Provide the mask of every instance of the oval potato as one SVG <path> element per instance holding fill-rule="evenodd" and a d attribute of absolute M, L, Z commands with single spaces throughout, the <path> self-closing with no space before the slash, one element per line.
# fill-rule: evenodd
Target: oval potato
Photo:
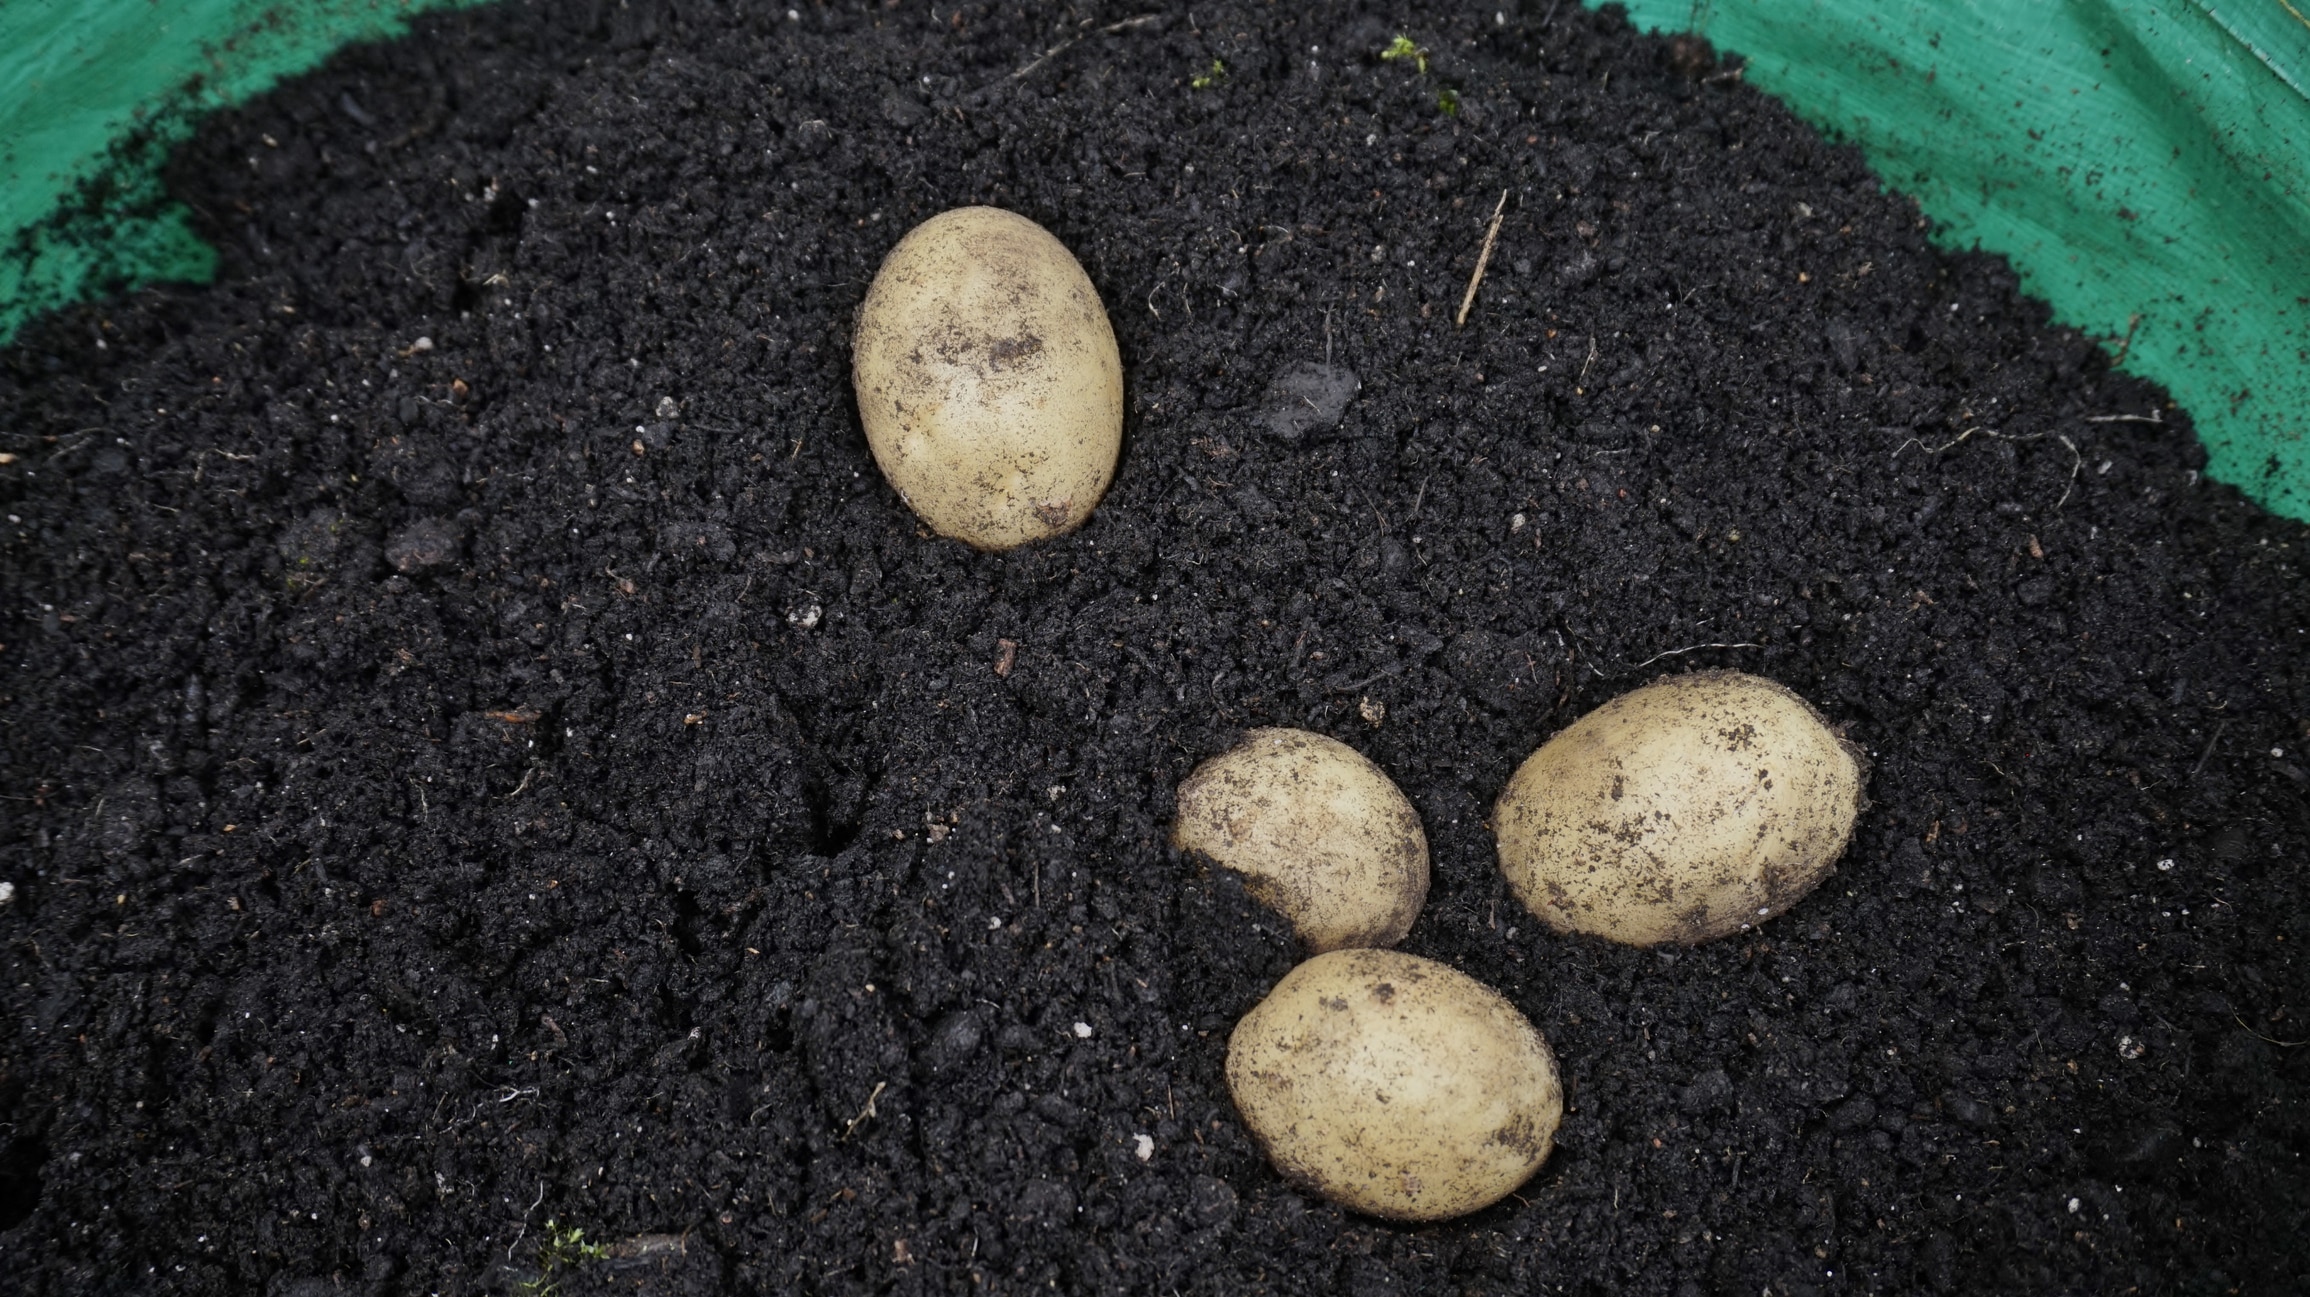
<path fill-rule="evenodd" d="M 1199 765 L 1178 790 L 1173 841 L 1243 875 L 1247 891 L 1288 920 L 1311 951 L 1396 944 L 1409 931 L 1423 904 L 1431 881 L 1427 845 L 1417 812 L 1387 775 L 1355 749 L 1321 734 L 1286 728 L 1252 729 L 1238 746 Z"/>
<path fill-rule="evenodd" d="M 1792 906 L 1833 869 L 1865 804 L 1866 760 L 1801 697 L 1775 681 L 1719 670 L 1671 677 L 1610 700 L 1554 737 L 1517 769 L 1493 815 L 1500 862 L 1514 891 L 1533 914 L 1556 931 L 1593 934 L 1630 945 L 1693 944 L 1750 927 Z"/>
<path fill-rule="evenodd" d="M 1549 1155 L 1562 1114 L 1562 1091 L 1554 1055 L 1531 1022 L 1497 991 L 1443 964 L 1394 951 L 1359 949 L 1321 954 L 1298 966 L 1237 1024 L 1230 1040 L 1225 1074 L 1238 1111 L 1283 1178 L 1355 1211 L 1400 1221 L 1439 1221 L 1486 1207 L 1524 1183 Z"/>
<path fill-rule="evenodd" d="M 875 460 L 902 499 L 937 532 L 984 550 L 1003 550 L 1073 530 L 1088 517 L 1111 482 L 1122 443 L 1122 371 L 1115 337 L 1096 290 L 1068 248 L 1034 221 L 1000 209 L 965 206 L 916 225 L 887 255 L 861 307 L 853 340 L 853 380 L 862 422 Z"/>

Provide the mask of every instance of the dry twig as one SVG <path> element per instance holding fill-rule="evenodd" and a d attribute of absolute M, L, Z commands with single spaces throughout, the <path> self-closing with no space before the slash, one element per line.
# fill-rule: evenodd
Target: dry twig
<path fill-rule="evenodd" d="M 863 1122 L 878 1115 L 876 1105 L 879 1097 L 887 1087 L 887 1082 L 877 1082 L 874 1088 L 860 1113 L 848 1122 L 844 1131 L 843 1137 L 846 1141 Z"/>
<path fill-rule="evenodd" d="M 1701 644 L 1663 651 L 1633 666 L 1631 670 L 1641 669 L 1663 658 L 1682 655 L 1697 651 L 1713 649 L 1738 649 L 1757 648 L 1762 646 L 1748 641 L 1735 643 L 1715 643 Z"/>
<path fill-rule="evenodd" d="M 2135 313 L 2129 317 L 2129 326 L 2111 362 L 2112 369 L 2121 366 L 2130 352 L 2130 348 L 2142 318 L 2141 314 Z"/>
<path fill-rule="evenodd" d="M 1012 81 L 1022 80 L 1044 64 L 1079 43 L 1082 38 L 1077 36 L 1047 50 L 1040 56 L 1011 75 Z M 1148 13 L 1119 21 L 1100 28 L 1098 34 L 1114 34 L 1144 26 L 1159 21 L 1161 14 Z"/>
<path fill-rule="evenodd" d="M 2245 1023 L 2242 1017 L 2233 1012 L 2233 1019 L 2250 1034 L 2265 1042 L 2279 1047 L 2294 1048 L 2310 1045 L 2310 1040 L 2296 1041 L 2283 1041 L 2264 1035 Z"/>
<path fill-rule="evenodd" d="M 2223 732 L 2227 726 L 2229 720 L 2225 719 L 2216 725 L 2208 744 L 2190 773 L 2190 779 L 2195 780 L 2203 771 L 2217 747 Z"/>
<path fill-rule="evenodd" d="M 1977 434 L 1998 440 L 2020 443 L 2042 439 L 2046 434 L 2009 435 L 1990 428 L 1976 426 L 1967 429 L 1953 439 L 1938 446 L 1926 446 L 1920 438 L 1911 437 L 1896 449 L 1893 459 L 1896 463 L 1909 444 L 1916 444 L 1928 455 L 1937 455 L 1958 446 Z"/>
<path fill-rule="evenodd" d="M 1504 189 L 1496 205 L 1472 276 L 1459 307 L 1455 323 L 1456 328 L 1464 326 L 1493 252 L 1504 214 L 1504 205 L 1510 191 Z"/>

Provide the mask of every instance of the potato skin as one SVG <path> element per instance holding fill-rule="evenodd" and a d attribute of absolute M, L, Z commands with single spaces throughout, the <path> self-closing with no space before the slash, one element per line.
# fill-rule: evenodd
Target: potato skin
<path fill-rule="evenodd" d="M 1230 1039 L 1226 1075 L 1237 1109 L 1279 1173 L 1292 1183 L 1356 1211 L 1398 1221 L 1436 1221 L 1482 1209 L 1522 1185 L 1549 1155 L 1564 1106 L 1556 1060 L 1539 1031 L 1499 992 L 1445 965 L 1396 951 L 1357 949 L 1319 955 L 1298 966 L 1238 1023 Z"/>
<path fill-rule="evenodd" d="M 1430 881 L 1428 848 L 1417 812 L 1386 774 L 1356 750 L 1324 735 L 1288 728 L 1251 729 L 1238 746 L 1199 765 L 1178 790 L 1173 844 L 1208 856 L 1244 877 L 1246 890 L 1290 921 L 1303 944 L 1313 952 L 1395 944 L 1408 932 L 1425 901 Z"/>
<path fill-rule="evenodd" d="M 1558 932 L 1589 933 L 1631 945 L 1692 944 L 1749 928 L 1790 907 L 1830 873 L 1865 804 L 1866 760 L 1801 697 L 1776 682 L 1736 672 L 1716 671 L 1670 677 L 1609 701 L 1555 736 L 1518 768 L 1493 814 L 1501 865 L 1514 891 L 1534 915 Z"/>
<path fill-rule="evenodd" d="M 853 338 L 853 381 L 862 422 L 877 464 L 907 504 L 938 532 L 985 550 L 1003 550 L 1073 530 L 1088 517 L 1111 482 L 1122 443 L 1122 370 L 1113 330 L 1094 287 L 1066 246 L 1035 222 L 998 208 L 968 207 L 949 210 L 916 226 L 888 254 L 862 304 Z"/>

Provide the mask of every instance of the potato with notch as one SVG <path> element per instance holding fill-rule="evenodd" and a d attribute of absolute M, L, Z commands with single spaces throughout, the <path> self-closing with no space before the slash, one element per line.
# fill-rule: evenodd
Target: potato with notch
<path fill-rule="evenodd" d="M 1398 1221 L 1438 1221 L 1489 1206 L 1524 1183 L 1549 1155 L 1564 1107 L 1556 1060 L 1539 1031 L 1499 992 L 1443 964 L 1394 951 L 1359 949 L 1322 954 L 1298 966 L 1238 1023 L 1230 1039 L 1225 1075 L 1238 1112 L 1283 1178 L 1355 1211 Z"/>
<path fill-rule="evenodd" d="M 1518 769 L 1496 805 L 1493 822 L 1502 870 L 1526 908 L 1555 931 L 1593 934 L 1630 945 L 1693 944 L 1749 928 L 1791 907 L 1833 870 L 1865 805 L 1866 759 L 1800 696 L 1776 682 L 1729 670 L 1670 677 L 1608 701 L 1551 739 Z"/>
<path fill-rule="evenodd" d="M 1317 733 L 1287 728 L 1252 729 L 1236 747 L 1199 765 L 1178 790 L 1173 840 L 1179 848 L 1200 852 L 1242 876 L 1248 893 L 1287 919 L 1310 951 L 1396 944 L 1409 931 L 1426 897 L 1430 877 L 1427 844 L 1416 809 L 1378 766 L 1345 744 Z"/>
<path fill-rule="evenodd" d="M 862 421 L 874 459 L 905 502 L 937 532 L 984 550 L 1000 551 L 1074 530 L 1089 516 L 1112 480 L 1122 441 L 1122 372 L 1116 340 L 1097 292 L 1070 250 L 1038 224 L 1014 213 L 984 206 L 945 211 L 917 225 L 890 251 L 867 293 L 853 336 L 853 381 Z"/>

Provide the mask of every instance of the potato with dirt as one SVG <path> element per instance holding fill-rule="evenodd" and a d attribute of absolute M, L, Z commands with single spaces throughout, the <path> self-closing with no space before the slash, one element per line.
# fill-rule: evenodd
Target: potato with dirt
<path fill-rule="evenodd" d="M 1353 748 L 1321 734 L 1286 728 L 1251 729 L 1237 746 L 1200 764 L 1177 791 L 1173 842 L 1242 875 L 1247 892 L 1289 921 L 1304 946 L 1318 953 L 1350 947 L 1392 946 L 1406 935 L 1424 903 L 1430 880 L 1427 844 L 1417 812 L 1384 771 Z"/>
<path fill-rule="evenodd" d="M 1283 1178 L 1352 1210 L 1397 1221 L 1437 1221 L 1482 1209 L 1522 1185 L 1548 1157 L 1563 1112 L 1562 1088 L 1553 1052 L 1528 1019 L 1497 991 L 1443 964 L 1394 951 L 1357 949 L 1318 955 L 1295 968 L 1239 1022 L 1230 1039 L 1225 1075 L 1238 1112 Z"/>
<path fill-rule="evenodd" d="M 1774 681 L 1728 670 L 1673 676 L 1608 701 L 1551 739 L 1520 766 L 1498 801 L 1493 819 L 1501 865 L 1513 890 L 1533 914 L 1557 932 L 1592 934 L 1629 945 L 1691 944 L 1749 929 L 1795 904 L 1833 870 L 1865 805 L 1866 759 L 1800 696 Z"/>
<path fill-rule="evenodd" d="M 1074 530 L 1084 522 L 1111 483 L 1122 441 L 1122 371 L 1115 336 L 1096 290 L 1070 251 L 1044 228 L 1023 216 L 990 207 L 963 207 L 932 217 L 911 230 L 886 257 L 860 309 L 853 337 L 853 380 L 861 418 L 875 460 L 903 500 L 937 532 L 984 550 L 1000 551 Z"/>

